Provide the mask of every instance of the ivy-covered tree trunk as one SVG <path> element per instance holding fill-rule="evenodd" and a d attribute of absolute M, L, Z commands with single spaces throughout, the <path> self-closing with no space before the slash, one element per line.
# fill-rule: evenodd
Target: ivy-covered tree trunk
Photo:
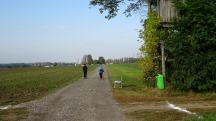
<path fill-rule="evenodd" d="M 167 39 L 166 43 L 169 53 L 171 53 L 171 58 L 174 60 L 172 64 L 172 68 L 170 68 L 172 72 L 171 77 L 172 82 L 176 88 L 183 90 L 207 91 L 216 91 L 216 0 L 185 0 L 184 2 L 177 0 L 173 0 L 173 1 L 178 12 L 178 16 L 176 20 L 173 28 L 169 31 L 170 35 Z"/>
<path fill-rule="evenodd" d="M 158 50 L 159 46 L 159 40 L 160 42 L 159 35 L 159 31 L 158 29 L 160 24 L 159 22 L 159 18 L 156 12 L 150 11 L 149 10 L 149 15 L 147 20 L 145 22 L 145 26 L 144 31 L 141 31 L 140 36 L 143 40 L 143 45 L 141 49 L 140 49 L 143 55 L 143 57 L 141 61 L 141 66 L 143 70 L 144 81 L 145 81 L 147 85 L 152 86 L 156 85 L 155 84 L 155 76 L 159 73 L 160 63 L 160 55 Z"/>

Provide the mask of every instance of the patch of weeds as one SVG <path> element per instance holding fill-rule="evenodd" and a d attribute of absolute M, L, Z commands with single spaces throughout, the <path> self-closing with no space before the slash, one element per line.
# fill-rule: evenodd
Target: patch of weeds
<path fill-rule="evenodd" d="M 201 93 L 201 98 L 204 100 L 216 100 L 216 93 L 203 93 L 202 95 Z"/>
<path fill-rule="evenodd" d="M 0 104 L 3 105 L 14 105 L 18 103 L 13 100 L 7 99 L 8 100 L 2 99 L 1 100 L 0 98 L 1 102 Z"/>
<path fill-rule="evenodd" d="M 195 117 L 185 120 L 186 121 L 216 121 L 216 116 L 215 112 L 207 112 L 209 113 L 204 113 L 203 115 L 199 117 Z"/>
<path fill-rule="evenodd" d="M 18 121 L 24 119 L 28 116 L 28 112 L 26 108 L 19 108 L 17 109 L 3 110 L 0 111 L 0 121 Z"/>
<path fill-rule="evenodd" d="M 127 115 L 129 119 L 133 119 L 133 121 L 159 121 L 157 120 L 162 121 L 181 121 L 185 119 L 186 117 L 189 118 L 190 116 L 188 114 L 175 111 L 171 110 L 139 110 L 134 112 L 128 113 L 127 114 Z"/>

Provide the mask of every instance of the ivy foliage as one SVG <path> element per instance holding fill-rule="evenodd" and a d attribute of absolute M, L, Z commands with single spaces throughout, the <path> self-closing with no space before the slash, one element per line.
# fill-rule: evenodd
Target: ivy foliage
<path fill-rule="evenodd" d="M 141 49 L 140 49 L 144 56 L 141 62 L 143 68 L 145 81 L 149 83 L 154 79 L 155 75 L 159 72 L 160 68 L 160 55 L 158 50 L 159 46 L 159 39 L 165 40 L 165 48 L 168 55 L 168 60 L 172 60 L 169 66 L 166 70 L 170 72 L 168 76 L 175 88 L 182 90 L 208 91 L 216 91 L 216 24 L 216 0 L 172 0 L 174 4 L 177 11 L 178 15 L 176 19 L 173 23 L 174 26 L 169 30 L 159 30 L 159 18 L 156 12 L 152 11 L 152 5 L 154 6 L 159 0 L 91 0 L 89 5 L 98 6 L 101 13 L 105 12 L 105 11 L 109 13 L 105 16 L 108 20 L 116 16 L 118 12 L 121 3 L 130 2 L 124 14 L 129 15 L 132 11 L 136 11 L 142 9 L 147 2 L 149 9 L 148 18 L 145 23 L 145 31 L 141 31 L 140 34 L 143 41 L 143 45 Z"/>
<path fill-rule="evenodd" d="M 169 35 L 166 41 L 166 47 L 171 56 L 170 56 L 173 60 L 172 64 L 172 68 L 169 68 L 172 73 L 171 77 L 170 77 L 174 85 L 178 89 L 184 90 L 205 91 L 216 91 L 216 31 L 216 0 L 184 0 L 184 2 L 181 0 L 173 0 L 175 6 L 178 13 L 178 17 L 174 23 L 174 27 L 169 31 Z"/>
<path fill-rule="evenodd" d="M 153 86 L 154 82 L 155 84 L 155 80 L 154 78 L 159 72 L 160 57 L 159 50 L 158 52 L 160 38 L 159 37 L 159 32 L 160 20 L 156 12 L 150 12 L 149 15 L 148 19 L 145 22 L 145 30 L 140 32 L 140 39 L 141 37 L 143 41 L 143 45 L 141 49 L 140 47 L 140 51 L 142 52 L 143 56 L 142 60 L 140 61 L 142 69 L 143 69 L 144 79 L 147 85 Z"/>

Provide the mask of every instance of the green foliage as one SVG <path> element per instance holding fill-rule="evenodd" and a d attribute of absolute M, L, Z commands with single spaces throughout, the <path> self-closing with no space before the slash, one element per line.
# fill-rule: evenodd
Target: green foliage
<path fill-rule="evenodd" d="M 178 15 L 174 24 L 174 27 L 170 30 L 168 32 L 170 36 L 166 40 L 166 47 L 169 54 L 170 52 L 169 58 L 173 59 L 172 66 L 169 70 L 171 70 L 172 74 L 170 78 L 175 86 L 179 89 L 184 90 L 189 90 L 191 89 L 195 91 L 216 91 L 216 74 L 215 76 L 216 70 L 216 0 L 186 0 L 183 2 L 180 0 L 173 0 L 177 9 Z"/>
<path fill-rule="evenodd" d="M 145 30 L 140 32 L 140 38 L 144 39 L 143 40 L 143 45 L 141 49 L 140 49 L 143 54 L 144 57 L 143 58 L 140 62 L 142 69 L 143 69 L 144 79 L 148 85 L 153 85 L 155 79 L 154 79 L 157 74 L 158 74 L 159 70 L 160 59 L 160 55 L 158 51 L 159 45 L 159 40 L 160 42 L 159 35 L 159 29 L 158 29 L 160 25 L 159 20 L 159 18 L 156 12 L 151 12 L 150 14 L 149 12 L 149 17 L 146 21 L 145 26 Z"/>
<path fill-rule="evenodd" d="M 93 63 L 92 55 L 88 54 L 90 55 L 87 55 L 87 61 L 88 63 L 86 64 L 92 65 L 90 64 L 94 64 Z"/>
<path fill-rule="evenodd" d="M 99 6 L 99 10 L 102 14 L 105 11 L 109 12 L 107 16 L 104 16 L 108 19 L 110 19 L 116 16 L 119 9 L 120 4 L 125 2 L 129 4 L 128 5 L 125 11 L 126 16 L 130 16 L 132 11 L 138 11 L 143 9 L 147 4 L 148 2 L 149 12 L 148 17 L 149 17 L 146 21 L 145 27 L 145 31 L 140 31 L 140 37 L 143 41 L 143 45 L 140 49 L 144 57 L 145 58 L 142 58 L 140 62 L 144 73 L 144 78 L 147 84 L 150 85 L 155 80 L 154 78 L 157 73 L 158 73 L 159 69 L 159 62 L 160 62 L 158 50 L 159 44 L 159 32 L 158 28 L 160 24 L 159 22 L 159 18 L 157 14 L 157 12 L 153 11 L 152 6 L 156 6 L 158 2 L 158 0 L 125 0 L 127 1 L 121 0 L 91 0 L 89 5 L 98 6 Z"/>
<path fill-rule="evenodd" d="M 93 62 L 92 55 L 90 54 L 86 55 L 84 55 L 81 62 L 82 64 L 86 64 L 90 65 L 94 63 Z"/>
<path fill-rule="evenodd" d="M 109 13 L 105 16 L 105 18 L 110 19 L 116 16 L 119 10 L 120 4 L 123 3 L 127 2 L 129 4 L 126 9 L 124 13 L 125 14 L 127 15 L 125 16 L 130 16 L 132 11 L 137 11 L 141 9 L 145 6 L 146 6 L 146 2 L 151 0 L 125 0 L 127 1 L 123 0 L 91 0 L 90 3 L 90 5 L 94 6 L 98 6 L 99 8 L 100 13 L 104 13 L 105 11 Z"/>
<path fill-rule="evenodd" d="M 168 71 L 168 76 L 174 86 L 179 89 L 184 90 L 207 91 L 216 91 L 216 75 L 215 77 L 216 69 L 216 0 L 172 0 L 175 6 L 178 13 L 178 16 L 174 22 L 174 27 L 170 30 L 166 31 L 162 31 L 158 30 L 159 24 L 159 18 L 152 8 L 159 0 L 97 0 L 91 0 L 90 4 L 94 6 L 99 6 L 100 12 L 108 11 L 108 15 L 106 17 L 109 19 L 116 16 L 119 9 L 120 4 L 124 2 L 131 2 L 125 11 L 125 13 L 129 13 L 133 11 L 141 10 L 143 6 L 147 1 L 149 9 L 149 17 L 146 21 L 145 26 L 145 31 L 140 32 L 141 37 L 144 41 L 143 47 L 140 49 L 144 57 L 141 61 L 141 65 L 143 69 L 144 73 L 144 79 L 150 84 L 151 80 L 154 80 L 155 75 L 158 74 L 160 61 L 159 57 L 159 53 L 157 52 L 159 45 L 159 34 L 161 39 L 166 40 L 165 45 L 169 60 L 173 60 L 169 64 Z"/>
<path fill-rule="evenodd" d="M 105 58 L 101 56 L 98 58 L 98 62 L 100 63 L 97 64 L 105 64 L 106 63 Z"/>
<path fill-rule="evenodd" d="M 201 117 L 197 117 L 197 116 L 193 118 L 186 120 L 187 121 L 216 121 L 216 116 L 215 112 L 211 112 L 213 113 L 204 113 Z"/>
<path fill-rule="evenodd" d="M 100 6 L 99 10 L 101 14 L 102 13 L 105 11 L 108 11 L 108 15 L 106 16 L 104 16 L 108 19 L 112 19 L 111 18 L 116 16 L 119 9 L 117 8 L 119 8 L 119 4 L 124 1 L 122 0 L 91 0 L 90 3 L 91 5 L 96 6 L 96 5 Z"/>

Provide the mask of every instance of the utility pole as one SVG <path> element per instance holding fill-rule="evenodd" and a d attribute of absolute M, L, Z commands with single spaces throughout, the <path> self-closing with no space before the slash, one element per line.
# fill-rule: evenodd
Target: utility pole
<path fill-rule="evenodd" d="M 165 82 L 166 82 L 166 78 L 165 65 L 165 54 L 164 49 L 165 47 L 164 42 L 165 41 L 161 40 L 161 50 L 162 64 L 162 73 L 164 77 Z M 165 84 L 166 86 L 166 83 Z"/>

